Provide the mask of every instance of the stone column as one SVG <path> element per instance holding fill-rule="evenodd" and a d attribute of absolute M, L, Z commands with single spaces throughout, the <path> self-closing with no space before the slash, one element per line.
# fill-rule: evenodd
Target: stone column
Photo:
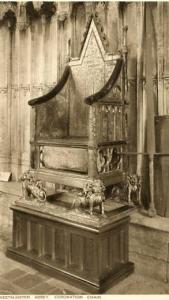
<path fill-rule="evenodd" d="M 11 170 L 13 175 L 13 179 L 17 179 L 21 171 L 21 127 L 22 129 L 21 120 L 22 110 L 21 106 L 20 89 L 20 40 L 20 33 L 19 28 L 16 24 L 16 27 L 13 35 L 12 46 L 12 67 L 11 71 L 12 81 L 12 86 L 11 103 L 12 103 L 11 107 L 12 121 L 11 131 L 12 151 L 12 155 Z"/>
<path fill-rule="evenodd" d="M 10 27 L 8 27 L 8 23 L 6 21 L 0 28 L 0 70 L 1 68 L 0 77 L 0 133 L 0 171 L 10 171 L 11 149 L 11 61 L 12 57 L 11 56 L 12 50 L 11 46 L 12 42 L 12 32 Z"/>
<path fill-rule="evenodd" d="M 145 51 L 146 73 L 146 108 L 147 106 L 146 114 L 147 118 L 146 119 L 146 141 L 147 151 L 149 154 L 149 174 L 150 196 L 150 200 L 149 215 L 153 217 L 156 213 L 154 203 L 154 164 L 155 142 L 155 125 L 154 123 L 155 109 L 153 91 L 153 47 L 152 49 L 153 41 L 153 25 L 152 14 L 151 5 L 150 3 L 146 3 L 146 44 Z"/>
<path fill-rule="evenodd" d="M 21 130 L 20 128 L 21 134 L 21 168 L 21 172 L 22 174 L 25 170 L 29 169 L 30 161 L 30 108 L 28 104 L 28 100 L 29 101 L 31 97 L 30 84 L 31 75 L 30 71 L 31 55 L 31 36 L 30 27 L 25 26 L 27 27 L 24 28 L 20 26 L 19 25 L 20 37 L 20 52 L 19 63 L 20 61 L 19 72 L 20 76 L 19 77 L 19 82 L 20 104 L 20 110 L 21 116 L 20 114 Z"/>
<path fill-rule="evenodd" d="M 143 54 L 144 44 L 144 38 L 145 32 L 144 28 L 145 24 L 145 3 L 141 2 L 137 4 L 137 39 L 138 37 L 137 44 L 137 152 L 140 153 L 144 152 L 144 136 L 145 128 L 143 112 L 144 112 L 144 103 L 145 105 L 144 96 L 144 58 Z M 138 154 L 137 159 L 137 171 L 138 175 L 142 175 L 143 160 L 143 156 Z"/>

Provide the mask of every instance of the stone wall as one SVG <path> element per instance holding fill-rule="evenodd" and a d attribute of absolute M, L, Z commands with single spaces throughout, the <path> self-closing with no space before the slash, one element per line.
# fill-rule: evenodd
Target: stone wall
<path fill-rule="evenodd" d="M 32 98 L 43 94 L 56 84 L 58 78 L 57 74 L 58 68 L 57 45 L 57 20 L 56 16 L 49 18 L 42 14 L 38 13 L 38 6 L 31 9 L 37 13 L 37 17 L 31 17 L 32 11 L 29 17 L 25 6 L 19 2 L 15 4 L 0 3 L 1 18 L 0 31 L 0 37 L 1 41 L 0 46 L 0 64 L 1 68 L 0 79 L 0 118 L 1 122 L 0 147 L 0 169 L 12 171 L 13 179 L 16 179 L 21 172 L 29 167 L 29 153 L 30 131 L 30 108 L 26 102 Z M 24 12 L 27 15 L 24 17 Z M 14 18 L 14 25 L 12 22 Z"/>

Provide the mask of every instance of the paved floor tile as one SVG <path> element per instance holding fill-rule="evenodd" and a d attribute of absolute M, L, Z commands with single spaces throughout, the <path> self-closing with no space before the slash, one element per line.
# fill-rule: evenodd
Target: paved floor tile
<path fill-rule="evenodd" d="M 41 277 L 36 274 L 28 274 L 26 275 L 21 278 L 14 281 L 13 281 L 15 285 L 19 286 L 26 289 L 31 289 L 37 285 L 38 284 L 39 284 L 44 280 Z"/>
<path fill-rule="evenodd" d="M 55 286 L 55 288 L 58 287 L 56 288 L 60 290 L 58 291 L 62 291 L 64 290 L 73 292 L 71 293 L 74 294 L 85 294 L 85 291 L 74 286 L 66 282 L 60 280 L 54 279 L 56 278 L 52 278 L 47 281 L 50 285 Z"/>
<path fill-rule="evenodd" d="M 34 268 L 34 271 L 35 275 L 39 275 L 37 276 L 41 275 L 40 276 L 43 280 L 47 281 L 51 279 L 51 276 L 48 275 L 44 273 L 42 273 L 38 271 L 37 272 Z"/>
<path fill-rule="evenodd" d="M 16 268 L 15 264 L 9 264 L 9 262 L 5 260 L 6 261 L 0 261 L 0 273 L 2 274 L 8 272 L 6 271 L 10 271 Z"/>
<path fill-rule="evenodd" d="M 13 295 L 26 294 L 26 290 L 25 290 L 14 285 L 9 281 L 5 280 L 1 278 L 0 281 L 0 295 Z"/>
<path fill-rule="evenodd" d="M 8 272 L 1 275 L 1 278 L 8 279 L 9 281 L 13 281 L 19 278 L 20 277 L 24 276 L 25 274 L 26 276 L 26 272 L 23 270 L 19 269 L 15 268 L 17 269 L 14 269 Z"/>
<path fill-rule="evenodd" d="M 68 292 L 70 293 L 66 293 L 64 289 L 56 288 L 52 290 L 49 294 L 50 295 L 63 295 L 68 294 L 66 295 L 70 294 L 68 295 L 73 295 L 75 294 L 71 291 Z"/>
<path fill-rule="evenodd" d="M 3 265 L 3 263 L 4 263 L 10 266 L 12 270 L 13 269 L 20 269 L 28 273 L 34 274 L 38 272 L 34 269 L 17 261 L 7 257 L 5 253 L 0 251 L 0 268 L 1 266 L 1 261 Z M 1 271 L 1 267 L 0 269 L 0 273 L 2 273 Z M 5 269 L 5 273 L 8 269 L 9 272 L 8 268 L 6 271 Z M 0 242 L 1 244 L 1 240 Z"/>
<path fill-rule="evenodd" d="M 37 285 L 33 288 L 30 290 L 31 294 L 41 295 L 50 293 L 50 290 L 51 292 L 54 288 L 54 286 L 52 286 L 45 282 L 42 283 Z"/>

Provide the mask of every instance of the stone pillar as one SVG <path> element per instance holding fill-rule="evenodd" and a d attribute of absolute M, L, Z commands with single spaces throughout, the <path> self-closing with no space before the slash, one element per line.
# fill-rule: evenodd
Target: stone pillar
<path fill-rule="evenodd" d="M 137 152 L 140 153 L 144 152 L 144 136 L 145 128 L 144 117 L 143 115 L 145 102 L 144 95 L 144 63 L 143 59 L 144 59 L 143 53 L 144 45 L 144 38 L 145 30 L 144 32 L 145 20 L 145 3 L 141 2 L 137 4 Z M 138 154 L 137 159 L 137 172 L 140 176 L 142 174 L 143 160 L 143 156 Z"/>
<path fill-rule="evenodd" d="M 18 26 L 16 24 L 16 27 L 13 35 L 12 46 L 11 44 L 12 50 L 12 67 L 11 71 L 12 81 L 11 107 L 11 112 L 12 118 L 11 125 L 11 143 L 12 141 L 11 157 L 12 161 L 11 162 L 11 168 L 13 179 L 17 179 L 21 171 L 21 132 L 22 128 L 21 121 L 22 111 L 21 104 L 20 83 L 20 75 L 21 77 L 20 70 L 20 31 Z"/>
<path fill-rule="evenodd" d="M 51 19 L 50 26 L 50 44 L 48 50 L 49 52 L 50 50 L 50 70 L 51 82 L 54 86 L 57 82 L 58 78 L 58 46 L 59 48 L 58 41 L 58 29 L 57 18 L 55 14 Z"/>
<path fill-rule="evenodd" d="M 68 54 L 68 39 L 69 41 L 68 32 L 68 27 L 69 7 L 70 4 L 67 2 L 58 2 L 57 18 L 58 22 L 58 68 L 59 78 L 61 77 L 64 70 L 65 66 L 67 62 Z"/>
<path fill-rule="evenodd" d="M 6 22 L 0 27 L 0 70 L 1 68 L 0 77 L 0 133 L 0 171 L 10 171 L 11 151 L 11 58 L 12 60 L 11 53 L 12 33 L 11 29 Z"/>
<path fill-rule="evenodd" d="M 30 83 L 31 75 L 30 71 L 31 53 L 31 36 L 30 27 L 25 30 L 21 30 L 21 27 L 20 29 L 20 55 L 19 59 L 20 63 L 19 72 L 19 79 L 20 103 L 20 110 L 21 116 L 20 114 L 21 130 L 21 146 L 21 172 L 22 174 L 25 170 L 29 169 L 30 159 L 30 108 L 28 105 L 28 101 L 30 100 L 31 96 Z"/>

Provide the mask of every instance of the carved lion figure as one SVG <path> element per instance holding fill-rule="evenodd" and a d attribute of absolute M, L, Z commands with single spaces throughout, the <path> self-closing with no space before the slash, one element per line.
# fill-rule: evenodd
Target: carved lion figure
<path fill-rule="evenodd" d="M 39 180 L 35 180 L 34 176 L 30 173 L 30 170 L 28 170 L 20 177 L 20 181 L 22 181 L 22 190 L 24 198 L 25 199 L 29 200 L 33 198 L 38 199 L 38 201 L 43 202 L 47 201 L 46 200 L 46 192 L 41 181 Z"/>
<path fill-rule="evenodd" d="M 138 174 L 134 174 L 132 175 L 128 175 L 127 178 L 127 189 L 128 201 L 129 205 L 132 201 L 132 195 L 135 195 L 137 203 L 140 205 L 141 203 L 141 180 L 140 176 L 136 175 Z"/>
<path fill-rule="evenodd" d="M 104 214 L 104 207 L 103 203 L 105 200 L 105 194 L 104 196 L 105 187 L 103 183 L 99 180 L 93 180 L 93 182 L 86 183 L 82 192 L 78 194 L 78 198 L 74 200 L 73 206 L 76 208 L 82 207 L 80 208 L 85 208 L 89 207 L 90 216 L 91 215 L 93 214 L 93 209 L 95 206 L 99 206 L 100 208 L 100 213 L 103 214 Z"/>

